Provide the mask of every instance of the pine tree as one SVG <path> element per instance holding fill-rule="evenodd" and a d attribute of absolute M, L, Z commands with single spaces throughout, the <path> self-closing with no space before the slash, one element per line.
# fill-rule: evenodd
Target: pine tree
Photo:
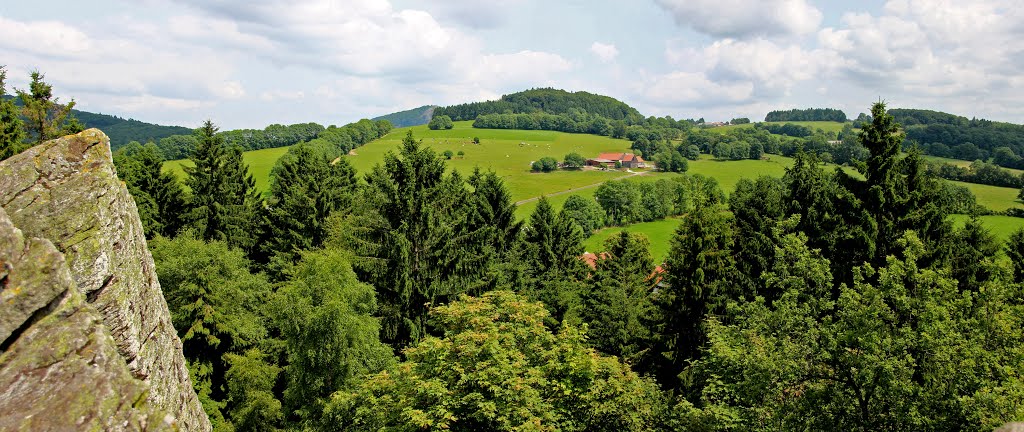
<path fill-rule="evenodd" d="M 901 208 L 901 196 L 906 190 L 900 175 L 901 171 L 898 159 L 902 141 L 902 136 L 899 132 L 900 125 L 886 111 L 884 102 L 877 102 L 871 108 L 872 122 L 864 126 L 859 135 L 862 144 L 870 153 L 867 163 L 865 195 L 863 199 L 865 207 L 874 215 L 877 229 L 875 256 L 875 264 L 884 264 L 885 257 L 890 254 L 898 239 L 902 236 L 898 224 Z"/>
<path fill-rule="evenodd" d="M 187 219 L 191 227 L 195 228 L 201 237 L 206 240 L 222 240 L 235 247 L 246 249 L 252 246 L 253 238 L 252 230 L 254 213 L 258 211 L 258 197 L 252 177 L 242 159 L 241 148 L 226 148 L 222 137 L 217 134 L 218 128 L 208 119 L 196 133 L 198 143 L 191 157 L 195 166 L 184 168 L 189 177 L 185 183 L 192 192 Z"/>
<path fill-rule="evenodd" d="M 728 300 L 739 298 L 743 293 L 737 291 L 735 282 L 736 270 L 732 254 L 732 232 L 729 220 L 716 206 L 698 208 L 684 216 L 671 244 L 671 248 L 665 267 L 665 287 L 652 296 L 657 312 L 650 324 L 655 343 L 652 362 L 660 382 L 673 388 L 680 384 L 679 376 L 690 360 L 700 357 L 700 349 L 706 339 L 703 327 L 704 320 L 710 314 L 722 314 Z"/>
<path fill-rule="evenodd" d="M 656 279 L 652 278 L 654 266 L 648 247 L 649 243 L 645 236 L 623 231 L 605 241 L 606 250 L 596 262 L 596 268 L 587 288 L 582 295 L 581 319 L 589 326 L 588 336 L 595 348 L 612 355 L 620 356 L 628 362 L 634 364 L 644 356 L 649 346 L 649 330 L 645 325 L 645 321 L 653 311 L 649 296 Z"/>
<path fill-rule="evenodd" d="M 278 255 L 287 262 L 294 262 L 298 257 L 297 252 L 321 247 L 327 238 L 327 219 L 333 212 L 350 209 L 357 183 L 354 170 L 345 158 L 335 159 L 323 151 L 308 144 L 301 144 L 294 147 L 278 161 L 272 170 L 270 193 L 264 224 L 268 232 L 260 246 L 264 255 L 268 257 Z"/>
<path fill-rule="evenodd" d="M 0 67 L 0 161 L 15 155 L 21 146 L 25 136 L 24 125 L 20 117 L 18 110 L 13 101 L 3 98 L 6 94 L 5 79 L 6 81 L 6 71 L 4 67 Z"/>
<path fill-rule="evenodd" d="M 43 81 L 45 75 L 38 71 L 32 71 L 29 91 L 15 90 L 22 102 L 22 114 L 26 119 L 26 129 L 37 145 L 62 135 L 66 132 L 79 132 L 82 127 L 70 113 L 76 104 L 73 99 L 66 104 L 60 103 L 59 99 L 53 96 L 52 86 Z M 71 125 L 66 125 L 65 122 L 69 120 L 70 115 Z"/>
<path fill-rule="evenodd" d="M 337 239 L 335 243 L 354 252 L 354 266 L 361 279 L 377 287 L 382 321 L 381 338 L 398 349 L 425 336 L 429 330 L 426 314 L 432 305 L 442 304 L 460 293 L 480 290 L 484 273 L 488 267 L 487 257 L 476 256 L 463 245 L 476 245 L 486 241 L 486 231 L 473 228 L 467 223 L 473 204 L 464 182 L 457 172 L 447 174 L 444 160 L 428 147 L 423 147 L 409 132 L 404 140 L 398 155 L 390 154 L 369 172 L 353 213 L 331 231 Z"/>

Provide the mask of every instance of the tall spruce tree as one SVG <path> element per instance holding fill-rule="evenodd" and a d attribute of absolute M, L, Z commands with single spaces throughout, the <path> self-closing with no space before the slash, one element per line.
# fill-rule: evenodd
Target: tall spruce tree
<path fill-rule="evenodd" d="M 1013 283 L 1024 283 L 1024 229 L 1019 229 L 1010 235 L 1005 244 L 1005 251 L 1007 256 L 1010 260 L 1013 272 Z"/>
<path fill-rule="evenodd" d="M 412 135 L 411 130 L 404 139 L 398 155 L 390 153 L 369 172 L 352 215 L 346 217 L 333 233 L 339 245 L 355 252 L 354 266 L 361 279 L 372 284 L 378 291 L 381 319 L 381 339 L 399 349 L 425 336 L 429 330 L 427 312 L 431 306 L 445 303 L 458 294 L 478 290 L 482 285 L 482 276 L 487 268 L 487 257 L 476 256 L 465 245 L 480 244 L 487 233 L 466 223 L 473 206 L 466 184 L 456 171 L 447 175 L 445 161 L 428 147 L 423 147 Z"/>
<path fill-rule="evenodd" d="M 588 326 L 589 339 L 594 347 L 606 353 L 622 357 L 626 362 L 635 364 L 644 357 L 649 346 L 649 331 L 644 322 L 653 312 L 650 296 L 651 290 L 661 276 L 653 274 L 655 266 L 649 251 L 649 242 L 645 236 L 623 231 L 605 241 L 605 250 L 596 262 L 596 268 L 587 288 L 583 289 L 581 317 Z"/>
<path fill-rule="evenodd" d="M 118 177 L 125 182 L 139 209 L 147 237 L 152 238 L 156 235 L 173 236 L 181 229 L 185 202 L 184 192 L 175 175 L 169 172 L 162 172 L 163 158 L 158 148 L 151 142 L 143 146 L 136 142 L 132 142 L 115 152 L 113 159 L 118 171 Z"/>
<path fill-rule="evenodd" d="M 308 144 L 301 144 L 294 147 L 276 163 L 271 173 L 270 195 L 263 225 L 266 232 L 260 246 L 264 257 L 276 256 L 288 263 L 297 261 L 299 251 L 321 247 L 326 240 L 328 232 L 327 225 L 328 217 L 337 210 L 350 210 L 357 183 L 354 170 L 346 159 L 333 157 L 324 150 Z"/>
<path fill-rule="evenodd" d="M 196 130 L 197 145 L 191 157 L 195 166 L 184 168 L 188 176 L 186 184 L 192 192 L 187 218 L 190 227 L 196 229 L 202 239 L 209 240 L 222 240 L 235 247 L 247 248 L 252 246 L 253 235 L 252 230 L 254 213 L 257 209 L 258 197 L 253 179 L 242 159 L 241 148 L 226 147 L 222 136 L 217 135 L 218 128 L 208 119 L 202 127 Z"/>
<path fill-rule="evenodd" d="M 742 294 L 734 281 L 737 275 L 733 255 L 733 235 L 730 221 L 717 206 L 698 207 L 684 216 L 671 242 L 671 248 L 665 267 L 665 287 L 661 288 L 652 297 L 657 310 L 650 325 L 655 340 L 652 362 L 655 366 L 655 374 L 663 385 L 673 388 L 697 384 L 684 379 L 680 381 L 679 376 L 690 361 L 699 358 L 701 346 L 706 342 L 703 323 L 710 314 L 721 314 L 729 300 L 740 298 Z"/>
<path fill-rule="evenodd" d="M 21 145 L 25 137 L 24 125 L 21 119 L 17 108 L 13 101 L 2 97 L 6 95 L 5 81 L 7 72 L 4 67 L 0 66 L 0 161 L 16 154 Z"/>
<path fill-rule="evenodd" d="M 901 202 L 906 189 L 901 174 L 901 167 L 898 159 L 901 148 L 902 136 L 899 132 L 900 125 L 886 111 L 884 102 L 877 102 L 871 108 L 872 122 L 864 125 L 859 135 L 862 144 L 870 153 L 867 164 L 865 195 L 862 199 L 866 208 L 874 215 L 877 229 L 875 255 L 875 264 L 884 264 L 885 257 L 891 253 L 901 235 L 898 221 L 902 209 Z"/>
<path fill-rule="evenodd" d="M 525 229 L 523 246 L 526 250 L 526 260 L 530 269 L 530 280 L 527 284 L 527 290 L 531 292 L 533 298 L 545 304 L 551 313 L 549 324 L 553 325 L 561 321 L 569 310 L 579 307 L 579 291 L 587 269 L 581 257 L 584 252 L 582 243 L 585 238 L 579 225 L 566 215 L 557 215 L 546 198 L 542 196 Z"/>

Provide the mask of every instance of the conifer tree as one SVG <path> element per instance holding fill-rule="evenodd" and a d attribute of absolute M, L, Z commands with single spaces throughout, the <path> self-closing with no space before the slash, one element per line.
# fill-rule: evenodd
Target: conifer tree
<path fill-rule="evenodd" d="M 152 238 L 156 235 L 173 236 L 181 229 L 185 202 L 184 192 L 175 175 L 169 172 L 162 172 L 163 158 L 158 148 L 152 143 L 142 146 L 135 141 L 116 151 L 113 158 L 118 171 L 118 176 L 125 182 L 137 205 L 148 238 Z"/>
<path fill-rule="evenodd" d="M 357 184 L 354 170 L 345 158 L 336 159 L 323 151 L 308 144 L 301 144 L 294 147 L 277 162 L 271 173 L 270 196 L 263 226 L 268 230 L 260 246 L 264 255 L 268 257 L 278 255 L 289 263 L 298 258 L 298 251 L 321 247 L 327 238 L 327 219 L 334 211 L 350 209 Z"/>
<path fill-rule="evenodd" d="M 198 144 L 191 157 L 195 166 L 184 168 L 189 177 L 186 183 L 192 194 L 187 217 L 190 226 L 196 229 L 202 239 L 209 240 L 222 240 L 235 247 L 249 248 L 252 244 L 252 219 L 257 208 L 258 198 L 253 179 L 242 159 L 241 148 L 227 148 L 222 137 L 217 134 L 218 128 L 208 119 L 196 132 Z"/>
<path fill-rule="evenodd" d="M 596 262 L 596 268 L 587 288 L 582 295 L 581 319 L 589 325 L 588 334 L 594 347 L 606 353 L 622 357 L 629 363 L 636 364 L 649 348 L 649 330 L 644 323 L 653 311 L 649 293 L 658 279 L 652 276 L 654 265 L 648 248 L 649 242 L 645 236 L 623 231 L 605 241 L 606 250 Z"/>
<path fill-rule="evenodd" d="M 19 115 L 18 109 L 12 100 L 0 98 L 0 161 L 15 155 L 21 146 L 25 136 L 24 125 Z M 4 67 L 0 67 L 0 97 L 5 96 L 6 92 L 5 82 L 6 76 L 6 71 Z"/>
<path fill-rule="evenodd" d="M 703 328 L 703 323 L 708 314 L 721 314 L 728 300 L 738 298 L 744 293 L 738 292 L 735 282 L 736 271 L 732 253 L 733 233 L 727 216 L 723 215 L 716 206 L 698 208 L 684 216 L 672 240 L 670 252 L 665 266 L 667 286 L 660 290 L 652 297 L 657 309 L 651 328 L 655 343 L 652 361 L 655 365 L 656 375 L 663 384 L 675 388 L 680 384 L 679 376 L 689 361 L 698 358 L 706 337 Z"/>
<path fill-rule="evenodd" d="M 82 127 L 71 113 L 76 103 L 73 99 L 66 104 L 62 104 L 59 99 L 53 96 L 52 86 L 44 81 L 45 75 L 38 71 L 32 71 L 29 91 L 16 90 L 19 98 L 22 102 L 22 114 L 26 119 L 25 125 L 30 137 L 34 139 L 37 145 L 67 133 L 76 133 L 81 131 Z M 64 123 L 70 121 L 69 126 Z"/>
<path fill-rule="evenodd" d="M 409 132 L 404 139 L 398 155 L 389 154 L 366 175 L 367 186 L 362 189 L 352 215 L 345 218 L 332 232 L 338 245 L 355 252 L 354 266 L 361 279 L 372 284 L 378 291 L 381 319 L 381 339 L 399 349 L 425 336 L 428 332 L 427 313 L 431 305 L 442 304 L 459 294 L 478 290 L 487 267 L 487 257 L 474 255 L 465 245 L 481 244 L 487 233 L 466 223 L 473 205 L 463 180 L 456 171 L 447 175 L 445 161 L 428 147 L 423 147 Z"/>
<path fill-rule="evenodd" d="M 1009 236 L 1005 245 L 1005 251 L 1007 256 L 1010 260 L 1013 271 L 1013 283 L 1024 283 L 1024 229 L 1019 229 Z"/>
<path fill-rule="evenodd" d="M 865 195 L 863 199 L 865 207 L 874 215 L 877 229 L 875 260 L 877 264 L 884 264 L 884 259 L 896 245 L 896 241 L 902 236 L 898 224 L 901 208 L 901 195 L 905 190 L 898 158 L 901 148 L 902 136 L 899 132 L 900 125 L 886 111 L 884 102 L 877 102 L 871 108 L 872 122 L 864 125 L 859 135 L 862 144 L 870 153 L 867 164 Z"/>

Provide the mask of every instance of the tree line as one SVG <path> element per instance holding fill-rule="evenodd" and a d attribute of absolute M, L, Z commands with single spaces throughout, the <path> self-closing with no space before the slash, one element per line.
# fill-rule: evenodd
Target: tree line
<path fill-rule="evenodd" d="M 569 114 L 573 112 L 590 114 L 612 120 L 621 120 L 629 124 L 641 123 L 644 118 L 637 110 L 622 102 L 610 97 L 584 92 L 571 92 L 550 88 L 541 88 L 505 95 L 495 101 L 477 102 L 436 108 L 433 116 L 448 115 L 453 121 L 476 120 L 480 115 L 495 114 L 527 114 L 541 112 L 554 115 Z"/>
<path fill-rule="evenodd" d="M 769 112 L 766 116 L 764 122 L 770 122 L 801 121 L 824 121 L 847 122 L 847 116 L 842 110 L 830 108 L 809 108 L 805 109 L 775 110 Z"/>

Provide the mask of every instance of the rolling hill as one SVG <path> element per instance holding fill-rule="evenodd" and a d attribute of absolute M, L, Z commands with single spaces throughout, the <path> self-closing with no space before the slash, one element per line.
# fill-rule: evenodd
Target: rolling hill
<path fill-rule="evenodd" d="M 429 123 L 437 106 L 430 105 L 420 107 L 376 117 L 370 120 L 376 121 L 379 120 L 387 120 L 391 122 L 394 127 L 398 128 L 422 125 Z"/>

